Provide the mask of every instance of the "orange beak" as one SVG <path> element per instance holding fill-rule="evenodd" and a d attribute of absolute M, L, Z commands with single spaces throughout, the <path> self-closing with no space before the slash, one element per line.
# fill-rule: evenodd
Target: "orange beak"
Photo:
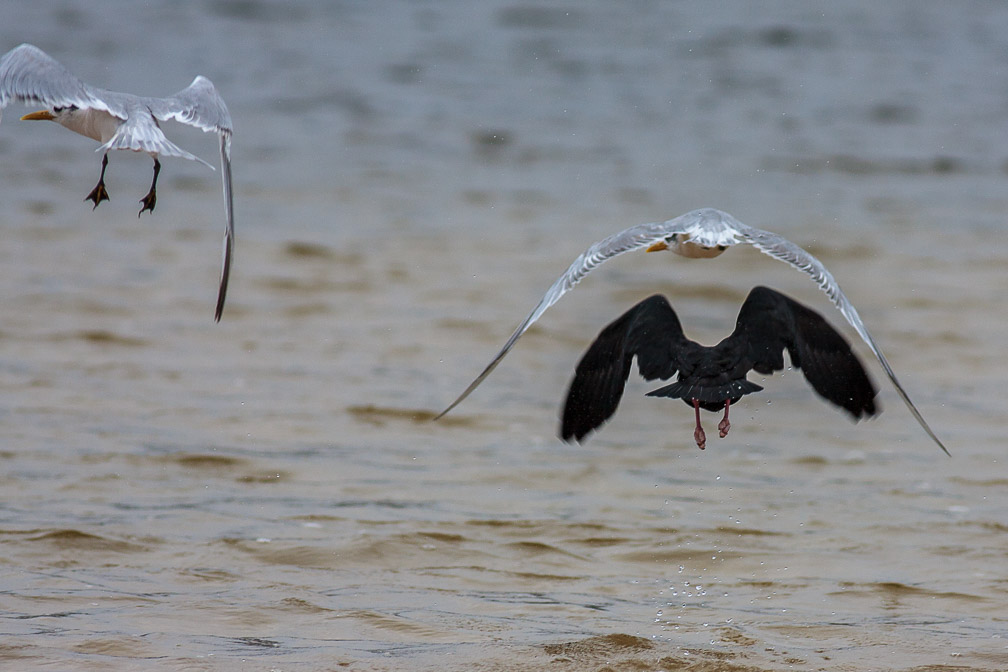
<path fill-rule="evenodd" d="M 27 114 L 21 117 L 21 120 L 49 120 L 51 121 L 55 119 L 54 115 L 50 111 L 46 110 L 39 111 Z"/>
<path fill-rule="evenodd" d="M 669 249 L 668 244 L 664 241 L 659 241 L 646 248 L 645 252 L 650 252 L 663 251 Z"/>

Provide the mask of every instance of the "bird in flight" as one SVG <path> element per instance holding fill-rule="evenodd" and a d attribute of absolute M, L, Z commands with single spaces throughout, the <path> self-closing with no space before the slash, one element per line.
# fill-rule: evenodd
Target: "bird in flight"
<path fill-rule="evenodd" d="M 705 208 L 692 211 L 663 222 L 636 225 L 597 242 L 586 249 L 550 287 L 534 309 L 516 329 L 486 367 L 458 397 L 436 417 L 441 417 L 453 409 L 475 390 L 499 364 L 520 338 L 545 312 L 589 273 L 607 260 L 630 251 L 644 249 L 648 252 L 670 250 L 682 256 L 694 258 L 710 258 L 718 256 L 733 245 L 745 243 L 808 274 L 825 293 L 874 354 L 898 394 L 927 435 L 948 455 L 948 450 L 928 424 L 911 400 L 856 310 L 825 266 L 815 257 L 797 245 L 775 233 L 747 226 L 728 213 L 712 208 Z"/>
<path fill-rule="evenodd" d="M 45 105 L 48 109 L 24 115 L 21 120 L 51 120 L 74 132 L 102 143 L 96 151 L 103 151 L 99 181 L 85 199 L 93 202 L 93 209 L 109 197 L 104 180 L 110 150 L 129 150 L 147 153 L 154 160 L 154 172 L 150 190 L 140 201 L 142 206 L 138 214 L 154 210 L 156 203 L 156 185 L 160 169 L 159 156 L 173 156 L 197 161 L 213 169 L 210 164 L 170 142 L 160 128 L 159 121 L 174 120 L 218 135 L 226 222 L 221 275 L 214 319 L 219 322 L 223 309 L 234 246 L 234 226 L 230 150 L 232 127 L 229 111 L 209 79 L 198 75 L 188 87 L 166 98 L 146 97 L 100 89 L 84 83 L 62 65 L 40 49 L 30 44 L 22 44 L 0 57 L 0 113 L 12 101 Z"/>
<path fill-rule="evenodd" d="M 675 382 L 650 392 L 647 396 L 678 398 L 694 408 L 696 421 L 694 439 L 702 451 L 707 441 L 700 419 L 700 409 L 725 412 L 718 426 L 721 439 L 730 432 L 729 407 L 745 395 L 764 389 L 746 378 L 751 369 L 766 375 L 784 368 L 783 351 L 787 350 L 792 366 L 802 370 L 811 387 L 827 401 L 846 410 L 855 420 L 876 415 L 876 389 L 849 344 L 819 313 L 772 289 L 760 286 L 753 288 L 740 308 L 734 332 L 715 346 L 704 346 L 686 338 L 678 317 L 664 296 L 655 295 L 643 300 L 603 329 L 578 363 L 564 403 L 561 424 L 561 439 L 581 441 L 615 414 L 635 357 L 640 375 L 647 380 L 676 378 Z"/>

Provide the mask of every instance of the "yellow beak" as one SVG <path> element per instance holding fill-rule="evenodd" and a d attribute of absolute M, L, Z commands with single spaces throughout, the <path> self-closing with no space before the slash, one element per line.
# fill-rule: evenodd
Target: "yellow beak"
<path fill-rule="evenodd" d="M 21 120 L 54 120 L 55 116 L 51 112 L 46 110 L 39 111 L 27 114 L 21 117 Z"/>
<path fill-rule="evenodd" d="M 669 249 L 668 244 L 664 241 L 659 241 L 646 248 L 645 252 L 650 252 L 663 251 Z"/>

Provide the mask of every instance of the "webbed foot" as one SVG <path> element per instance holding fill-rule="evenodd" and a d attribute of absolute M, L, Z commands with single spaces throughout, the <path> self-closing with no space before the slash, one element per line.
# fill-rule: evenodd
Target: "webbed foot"
<path fill-rule="evenodd" d="M 104 183 L 102 179 L 95 187 L 84 200 L 87 201 L 91 201 L 94 203 L 93 210 L 103 201 L 110 200 Z"/>
<path fill-rule="evenodd" d="M 156 204 L 156 185 L 160 170 L 160 163 L 158 159 L 154 157 L 153 174 L 152 183 L 148 194 L 143 197 L 140 202 L 142 206 L 138 214 L 138 218 L 145 211 L 153 211 Z"/>
<path fill-rule="evenodd" d="M 149 211 L 153 212 L 156 204 L 156 191 L 153 189 L 140 200 L 142 207 L 138 214 L 138 218 L 145 211 Z"/>

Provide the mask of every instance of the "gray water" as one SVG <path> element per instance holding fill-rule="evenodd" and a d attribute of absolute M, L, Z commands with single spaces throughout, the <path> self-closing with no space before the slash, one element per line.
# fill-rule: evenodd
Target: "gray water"
<path fill-rule="evenodd" d="M 121 152 L 109 158 L 109 201 L 94 211 L 83 201 L 100 169 L 93 143 L 52 125 L 17 121 L 29 108 L 10 106 L 0 125 L 0 302 L 0 669 L 357 670 L 999 670 L 1008 668 L 1008 510 L 1004 397 L 1005 215 L 1008 210 L 1008 6 L 998 3 L 346 2 L 9 3 L 0 5 L 0 51 L 32 41 L 94 86 L 164 96 L 202 74 L 212 78 L 232 112 L 238 249 L 224 319 L 212 323 L 223 221 L 218 174 L 183 160 L 164 160 L 156 213 L 135 216 L 150 179 L 150 159 Z M 864 347 L 855 345 L 880 387 L 881 417 L 856 425 L 815 396 L 797 371 L 753 379 L 767 389 L 733 406 L 733 431 L 719 440 L 707 413 L 708 450 L 692 444 L 692 411 L 680 402 L 643 397 L 651 387 L 633 375 L 615 418 L 582 447 L 556 439 L 557 413 L 574 365 L 598 330 L 654 291 L 667 294 L 692 338 L 712 344 L 728 333 L 747 290 L 765 283 L 811 305 L 856 339 L 813 282 L 753 250 L 735 248 L 713 262 L 642 253 L 610 261 L 547 313 L 478 391 L 442 421 L 429 422 L 475 376 L 556 277 L 589 243 L 632 224 L 669 218 L 702 205 L 725 209 L 749 224 L 780 232 L 822 258 L 842 284 L 918 406 L 953 452 L 949 460 L 922 433 Z M 215 164 L 215 137 L 166 123 L 169 138 Z"/>

